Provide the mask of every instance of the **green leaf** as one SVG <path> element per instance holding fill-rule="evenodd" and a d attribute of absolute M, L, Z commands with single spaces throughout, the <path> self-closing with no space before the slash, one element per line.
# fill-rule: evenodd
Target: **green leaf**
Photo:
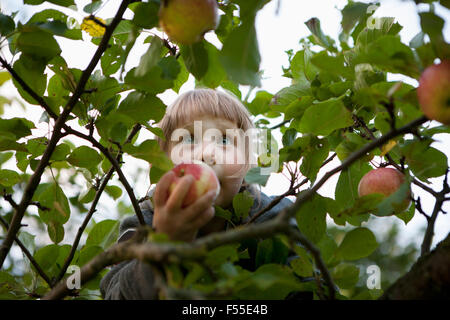
<path fill-rule="evenodd" d="M 107 185 L 105 189 L 106 193 L 111 196 L 114 200 L 117 200 L 122 194 L 122 188 L 121 188 L 117 186 L 111 185 Z"/>
<path fill-rule="evenodd" d="M 334 268 L 332 272 L 332 278 L 338 286 L 342 289 L 350 289 L 354 287 L 357 283 L 359 279 L 359 268 L 353 264 L 345 263 L 341 263 Z"/>
<path fill-rule="evenodd" d="M 318 172 L 323 163 L 328 156 L 329 152 L 329 142 L 325 139 L 317 139 L 319 138 L 304 135 L 302 138 L 310 138 L 307 145 L 302 148 L 303 160 L 300 169 L 303 175 L 309 178 L 311 182 L 315 181 Z"/>
<path fill-rule="evenodd" d="M 417 66 L 412 49 L 407 46 L 408 45 L 403 44 L 398 36 L 390 35 L 384 35 L 369 43 L 363 47 L 361 51 L 355 59 L 353 63 L 368 63 L 373 64 L 385 71 L 393 73 L 400 73 L 418 79 L 420 75 L 420 71 Z"/>
<path fill-rule="evenodd" d="M 142 55 L 138 66 L 135 71 L 135 75 L 139 77 L 143 76 L 149 72 L 154 67 L 155 67 L 163 55 L 163 50 L 164 48 L 162 39 L 156 36 L 151 39 L 151 42 L 147 52 Z"/>
<path fill-rule="evenodd" d="M 122 62 L 122 58 L 125 53 L 121 46 L 113 45 L 111 45 L 104 53 L 101 58 L 101 65 L 102 71 L 105 76 L 107 76 L 111 75 L 115 73 L 120 69 Z"/>
<path fill-rule="evenodd" d="M 42 59 L 47 62 L 51 60 L 55 56 L 60 54 L 61 50 L 58 44 L 52 35 L 44 31 L 35 30 L 37 31 L 22 31 L 18 37 L 16 41 L 16 45 L 19 50 L 24 54 L 34 57 L 38 59 Z"/>
<path fill-rule="evenodd" d="M 71 150 L 69 145 L 65 143 L 60 143 L 62 144 L 57 145 L 54 150 L 51 156 L 50 160 L 57 161 L 61 161 L 65 160 L 67 156 L 70 152 Z"/>
<path fill-rule="evenodd" d="M 403 204 L 411 198 L 410 181 L 406 180 L 399 188 L 399 189 L 388 197 L 387 197 L 377 205 L 377 210 L 373 213 L 378 216 L 384 216 L 391 215 L 402 210 L 404 211 L 408 208 L 404 208 L 405 204 Z"/>
<path fill-rule="evenodd" d="M 86 246 L 99 246 L 104 249 L 106 249 L 111 245 L 117 240 L 119 229 L 119 221 L 115 220 L 111 220 L 107 219 L 99 222 L 93 227 L 88 236 L 86 242 Z"/>
<path fill-rule="evenodd" d="M 142 159 L 155 166 L 161 169 L 166 171 L 170 170 L 173 166 L 171 161 L 163 151 L 162 152 L 159 145 L 156 140 L 146 140 L 139 145 L 140 146 L 135 146 L 130 144 L 124 145 L 123 149 L 125 152 L 136 158 Z"/>
<path fill-rule="evenodd" d="M 270 110 L 269 106 L 272 100 L 273 96 L 272 94 L 266 91 L 258 91 L 255 95 L 255 96 L 251 103 L 247 103 L 246 105 L 248 109 L 252 114 L 256 116 L 257 115 L 263 114 Z"/>
<path fill-rule="evenodd" d="M 340 208 L 344 209 L 347 208 L 351 208 L 359 197 L 358 196 L 358 186 L 359 182 L 364 175 L 372 169 L 370 165 L 365 162 L 361 161 L 357 161 L 347 169 L 342 171 L 339 176 L 335 191 L 335 199 Z"/>
<path fill-rule="evenodd" d="M 244 219 L 248 217 L 249 211 L 253 205 L 254 201 L 253 197 L 251 195 L 248 191 L 244 191 L 244 192 L 236 194 L 233 198 L 232 202 L 234 211 L 238 218 Z"/>
<path fill-rule="evenodd" d="M 41 206 L 47 208 L 46 210 L 40 209 L 38 211 L 41 218 L 43 222 L 49 224 L 51 220 L 62 224 L 66 223 L 69 219 L 70 215 L 70 208 L 68 200 L 66 196 L 60 186 L 55 183 L 41 183 L 38 187 L 32 199 L 39 202 Z"/>
<path fill-rule="evenodd" d="M 98 245 L 86 245 L 80 250 L 78 258 L 76 261 L 77 265 L 80 267 L 84 266 L 87 263 L 92 259 L 99 254 L 104 251 L 102 247 Z"/>
<path fill-rule="evenodd" d="M 261 83 L 260 82 L 259 67 L 261 59 L 259 52 L 255 27 L 253 21 L 242 24 L 231 32 L 226 39 L 222 48 L 220 56 L 220 60 L 232 81 L 245 85 L 250 85 L 255 87 L 259 87 Z"/>
<path fill-rule="evenodd" d="M 429 178 L 445 175 L 447 168 L 447 158 L 445 154 L 438 150 L 430 146 L 432 140 L 425 140 L 421 141 L 411 140 L 405 143 L 401 148 L 401 152 L 405 157 L 410 170 L 414 173 L 415 176 L 423 181 L 428 182 Z"/>
<path fill-rule="evenodd" d="M 16 172 L 12 170 L 6 169 L 1 169 L 0 172 L 0 185 L 7 187 L 10 187 L 16 184 L 20 181 L 20 175 Z"/>
<path fill-rule="evenodd" d="M 125 76 L 125 83 L 129 85 L 133 88 L 143 91 L 154 94 L 161 93 L 173 86 L 174 81 L 170 79 L 163 78 L 163 72 L 162 68 L 158 65 L 154 66 L 156 67 L 151 68 L 148 72 L 141 76 L 135 74 L 136 68 L 131 69 Z"/>
<path fill-rule="evenodd" d="M 303 286 L 298 279 L 293 273 L 291 269 L 287 266 L 276 264 L 265 264 L 260 267 L 248 278 L 236 284 L 235 289 L 237 298 L 247 300 L 247 299 L 258 300 L 268 299 L 273 300 L 277 300 L 284 299 L 291 291 L 299 291 L 303 289 Z"/>
<path fill-rule="evenodd" d="M 157 3 L 151 1 L 147 3 L 139 3 L 134 10 L 134 16 L 132 21 L 136 26 L 147 29 L 151 29 L 158 26 L 159 22 L 158 14 L 160 5 Z"/>
<path fill-rule="evenodd" d="M 60 247 L 55 244 L 51 244 L 41 248 L 37 250 L 33 257 L 44 272 L 51 276 L 53 275 L 56 276 L 56 272 L 59 268 L 55 263 L 59 256 Z"/>
<path fill-rule="evenodd" d="M 352 217 L 360 215 L 377 211 L 378 204 L 384 200 L 385 196 L 381 194 L 370 194 L 362 197 L 358 197 L 355 201 L 351 207 L 345 209 L 335 216 L 335 218 L 344 218 Z M 389 214 L 392 214 L 392 210 L 390 210 Z"/>
<path fill-rule="evenodd" d="M 64 228 L 62 224 L 52 220 L 47 225 L 47 231 L 50 238 L 55 244 L 57 244 L 63 240 L 64 236 Z"/>
<path fill-rule="evenodd" d="M 349 33 L 353 29 L 357 22 L 361 20 L 361 18 L 367 13 L 367 9 L 370 4 L 363 3 L 359 2 L 355 2 L 351 1 L 341 10 L 342 15 L 342 19 L 341 24 L 342 28 L 345 33 Z"/>
<path fill-rule="evenodd" d="M 3 152 L 5 153 L 0 153 L 0 167 L 6 162 L 10 159 L 12 158 L 13 154 L 12 152 Z"/>
<path fill-rule="evenodd" d="M 13 118 L 9 119 L 0 119 L 0 137 L 14 140 L 18 140 L 23 137 L 31 135 L 31 129 L 35 129 L 34 123 L 30 121 L 23 118 Z"/>
<path fill-rule="evenodd" d="M 266 264 L 271 263 L 276 263 L 283 264 L 285 263 L 289 253 L 289 248 L 284 245 L 282 241 L 278 237 L 271 238 L 265 239 L 259 242 L 257 247 L 255 259 L 255 263 L 256 267 Z"/>
<path fill-rule="evenodd" d="M 190 45 L 181 45 L 181 55 L 188 71 L 194 75 L 196 79 L 201 79 L 205 75 L 207 71 L 209 66 L 208 61 L 208 52 L 205 47 L 204 42 L 205 41 L 201 41 Z"/>
<path fill-rule="evenodd" d="M 319 70 L 316 66 L 311 63 L 311 59 L 313 54 L 309 48 L 305 46 L 305 49 L 298 51 L 294 56 L 291 61 L 290 66 L 293 78 L 300 83 L 309 82 L 313 81 L 317 74 L 318 74 Z"/>
<path fill-rule="evenodd" d="M 317 248 L 320 250 L 322 259 L 326 264 L 330 263 L 331 259 L 332 259 L 337 248 L 337 245 L 335 241 L 332 237 L 327 234 L 326 233 L 318 243 L 316 243 Z M 330 199 L 328 198 L 323 198 L 326 199 Z"/>
<path fill-rule="evenodd" d="M 76 40 L 82 40 L 82 34 L 80 28 L 69 28 L 70 19 L 67 15 L 57 10 L 53 9 L 46 9 L 36 13 L 28 20 L 27 25 L 31 28 L 35 27 L 39 30 L 45 31 L 57 36 L 65 37 L 69 39 Z"/>
<path fill-rule="evenodd" d="M 35 158 L 42 155 L 45 151 L 46 148 L 48 144 L 48 139 L 44 137 L 40 137 L 40 138 L 31 139 L 27 141 L 27 148 L 30 154 L 31 154 L 31 158 Z"/>
<path fill-rule="evenodd" d="M 227 262 L 227 261 L 234 262 L 238 260 L 238 255 L 237 250 L 240 244 L 232 244 L 230 245 L 226 245 L 220 246 L 209 251 L 206 257 L 205 262 L 208 266 L 214 269 L 218 268 L 221 265 Z"/>
<path fill-rule="evenodd" d="M 162 78 L 165 79 L 172 80 L 176 80 L 179 73 L 181 69 L 180 65 L 177 60 L 174 56 L 163 57 L 158 63 L 158 65 L 162 70 Z"/>
<path fill-rule="evenodd" d="M 374 235 L 369 229 L 361 227 L 352 230 L 346 234 L 342 242 L 337 249 L 336 254 L 340 257 L 345 260 L 357 260 L 368 256 L 379 246 Z"/>
<path fill-rule="evenodd" d="M 220 61 L 220 52 L 215 46 L 208 42 L 204 41 L 204 45 L 207 52 L 208 62 L 208 67 L 206 72 L 199 82 L 202 85 L 211 88 L 215 88 L 219 86 L 226 79 L 227 75 L 225 70 Z"/>
<path fill-rule="evenodd" d="M 5 36 L 9 35 L 15 28 L 15 23 L 13 19 L 9 16 L 0 13 L 0 36 L 4 37 Z"/>
<path fill-rule="evenodd" d="M 151 119 L 156 121 L 154 122 L 159 122 L 165 114 L 166 107 L 164 103 L 157 97 L 153 95 L 143 92 L 135 91 L 131 91 L 128 95 L 120 104 L 118 110 L 119 113 L 123 113 L 132 118 L 135 122 L 142 123 L 148 122 Z"/>
<path fill-rule="evenodd" d="M 432 45 L 438 57 L 443 60 L 448 58 L 450 54 L 450 46 L 445 40 L 443 36 L 443 30 L 445 22 L 444 19 L 438 16 L 431 12 L 419 12 L 421 27 L 423 32 L 429 35 Z"/>
<path fill-rule="evenodd" d="M 401 213 L 395 215 L 400 219 L 407 225 L 410 220 L 414 217 L 416 210 L 414 201 L 412 201 L 410 206 L 409 209 Z"/>
<path fill-rule="evenodd" d="M 181 56 L 180 58 L 179 56 L 178 61 L 180 67 L 180 71 L 178 74 L 176 79 L 174 79 L 172 90 L 173 90 L 177 93 L 178 93 L 181 87 L 189 78 L 189 73 Z M 210 68 L 207 70 L 211 70 Z"/>
<path fill-rule="evenodd" d="M 75 5 L 74 0 L 24 0 L 24 4 L 37 5 L 38 5 L 46 1 L 54 4 L 62 6 L 67 7 L 74 5 Z"/>
<path fill-rule="evenodd" d="M 300 246 L 296 246 L 295 251 L 298 256 L 298 257 L 290 261 L 290 264 L 292 268 L 296 274 L 302 277 L 309 277 L 313 275 L 313 265 L 311 260 L 306 250 Z"/>
<path fill-rule="evenodd" d="M 304 133 L 311 133 L 315 135 L 328 135 L 337 129 L 351 126 L 353 122 L 351 114 L 345 107 L 341 99 L 331 98 L 329 100 L 317 103 L 307 108 L 302 118 L 299 126 L 299 130 Z"/>
<path fill-rule="evenodd" d="M 317 44 L 323 47 L 332 52 L 336 52 L 336 48 L 334 46 L 334 42 L 330 37 L 325 35 L 321 29 L 320 23 L 319 19 L 315 18 L 312 18 L 305 22 L 306 25 L 313 35 L 316 44 Z"/>
<path fill-rule="evenodd" d="M 44 72 L 45 68 L 45 63 L 40 59 L 35 59 L 32 57 L 25 55 L 21 55 L 19 59 L 14 63 L 13 68 L 18 75 L 36 94 L 42 96 L 44 95 L 47 83 L 47 76 Z M 18 91 L 23 98 L 28 102 L 32 104 L 38 104 L 38 102 L 27 93 L 17 81 L 13 77 L 13 82 Z"/>
<path fill-rule="evenodd" d="M 321 196 L 316 194 L 309 200 L 304 202 L 299 209 L 296 214 L 296 219 L 298 227 L 303 234 L 311 241 L 315 243 L 319 242 L 324 235 L 326 230 L 326 205 Z"/>
<path fill-rule="evenodd" d="M 318 68 L 322 70 L 338 77 L 343 77 L 346 79 L 351 79 L 354 77 L 354 73 L 350 67 L 345 66 L 344 61 L 344 55 L 340 54 L 336 56 L 329 55 L 327 51 L 321 51 L 311 57 L 311 63 L 318 67 Z"/>
<path fill-rule="evenodd" d="M 100 155 L 93 149 L 89 147 L 85 146 L 81 146 L 72 151 L 72 152 L 67 159 L 69 163 L 75 166 L 85 168 L 91 168 L 95 167 L 99 164 L 102 159 Z"/>
<path fill-rule="evenodd" d="M 95 197 L 96 191 L 94 188 L 90 187 L 89 188 L 80 193 L 78 197 L 78 201 L 83 204 L 92 202 L 93 201 Z"/>

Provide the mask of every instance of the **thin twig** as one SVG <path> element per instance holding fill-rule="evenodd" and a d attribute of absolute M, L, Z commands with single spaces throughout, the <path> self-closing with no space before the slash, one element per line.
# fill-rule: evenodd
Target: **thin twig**
<path fill-rule="evenodd" d="M 145 222 L 137 200 L 135 196 L 132 188 L 128 182 L 123 172 L 120 167 L 119 162 L 112 155 L 107 148 L 102 145 L 102 144 L 92 137 L 84 134 L 78 131 L 71 128 L 67 128 L 68 132 L 81 138 L 92 143 L 92 145 L 101 151 L 110 162 L 117 173 L 121 182 L 125 188 L 130 198 L 133 207 L 136 214 L 141 225 L 145 225 Z"/>
<path fill-rule="evenodd" d="M 54 287 L 52 286 L 52 282 L 51 280 L 37 262 L 32 255 L 25 246 L 20 240 L 17 236 L 16 237 L 15 235 L 14 240 L 21 249 L 22 251 L 29 260 L 30 262 L 35 268 L 37 272 L 50 287 Z M 0 216 L 0 222 L 4 227 L 7 231 L 9 228 L 9 226 L 7 222 Z"/>
<path fill-rule="evenodd" d="M 106 174 L 96 192 L 95 197 L 93 201 L 89 211 L 86 216 L 82 224 L 79 228 L 70 252 L 64 263 L 63 267 L 61 269 L 60 273 L 57 278 L 57 281 L 60 281 L 63 277 L 73 258 L 77 249 L 82 235 L 96 209 L 97 204 L 102 194 L 114 172 L 116 168 L 112 167 Z M 140 129 L 142 127 L 139 125 L 135 125 L 132 130 L 124 144 L 126 144 L 130 142 Z M 120 161 L 122 154 L 119 154 L 115 160 Z"/>

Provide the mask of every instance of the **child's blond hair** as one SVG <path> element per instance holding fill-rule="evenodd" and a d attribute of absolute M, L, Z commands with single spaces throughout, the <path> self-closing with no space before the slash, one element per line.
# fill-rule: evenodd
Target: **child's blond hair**
<path fill-rule="evenodd" d="M 165 115 L 158 125 L 162 130 L 165 138 L 165 140 L 157 138 L 162 150 L 167 151 L 172 132 L 177 128 L 201 115 L 208 115 L 216 118 L 220 118 L 228 120 L 236 124 L 238 128 L 244 131 L 255 127 L 246 108 L 237 98 L 230 93 L 206 88 L 201 89 L 195 89 L 181 94 L 168 108 Z"/>

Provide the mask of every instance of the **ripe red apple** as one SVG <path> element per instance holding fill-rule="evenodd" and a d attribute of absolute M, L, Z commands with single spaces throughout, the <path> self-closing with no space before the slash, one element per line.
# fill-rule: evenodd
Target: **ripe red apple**
<path fill-rule="evenodd" d="M 450 125 L 450 60 L 443 60 L 440 64 L 432 65 L 425 69 L 420 78 L 417 93 L 420 106 L 424 114 L 430 119 L 438 121 L 446 125 Z"/>
<path fill-rule="evenodd" d="M 359 183 L 358 188 L 358 193 L 360 197 L 367 195 L 376 193 L 381 194 L 387 197 L 396 192 L 405 181 L 404 175 L 399 171 L 395 169 L 391 168 L 379 168 L 370 171 L 362 177 Z M 394 211 L 395 214 L 402 212 L 408 208 L 410 204 L 410 197 L 408 197 L 400 203 L 393 203 Z"/>
<path fill-rule="evenodd" d="M 163 0 L 161 4 L 159 15 L 160 26 L 167 34 L 171 40 L 185 45 L 192 44 L 201 40 L 205 32 L 216 28 L 218 20 L 218 6 L 216 0 Z"/>
<path fill-rule="evenodd" d="M 183 208 L 188 206 L 196 201 L 201 196 L 209 191 L 214 190 L 216 191 L 216 198 L 220 191 L 220 186 L 219 181 L 213 169 L 205 163 L 201 161 L 194 160 L 192 163 L 182 163 L 178 165 L 174 168 L 172 170 L 175 174 L 174 180 L 172 182 L 169 187 L 169 193 L 172 193 L 175 188 L 183 176 L 187 175 L 191 175 L 194 177 L 194 181 L 191 186 L 182 204 Z"/>

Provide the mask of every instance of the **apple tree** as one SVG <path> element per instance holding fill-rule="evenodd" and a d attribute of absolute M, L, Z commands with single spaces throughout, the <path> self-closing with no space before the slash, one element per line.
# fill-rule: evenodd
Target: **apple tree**
<path fill-rule="evenodd" d="M 432 98 L 417 97 L 417 86 L 388 79 L 393 73 L 417 81 L 429 66 L 442 64 L 450 58 L 450 48 L 443 35 L 444 20 L 434 10 L 437 3 L 449 9 L 448 1 L 417 1 L 421 30 L 409 43 L 403 43 L 399 35 L 402 26 L 391 17 L 374 18 L 374 4 L 350 1 L 342 9 L 341 31 L 337 40 L 323 33 L 319 19 L 312 17 L 305 23 L 311 34 L 300 40 L 302 49 L 287 51 L 289 65 L 279 66 L 291 84 L 277 92 L 268 92 L 261 84 L 260 56 L 255 25 L 256 14 L 271 0 L 232 0 L 204 1 L 218 6 L 217 24 L 211 32 L 216 38 L 215 43 L 200 36 L 193 42 L 174 41 L 161 31 L 161 10 L 180 0 L 121 0 L 114 16 L 103 16 L 101 9 L 107 1 L 94 0 L 82 7 L 74 0 L 24 0 L 25 5 L 39 5 L 45 2 L 54 5 L 36 12 L 26 22 L 20 22 L 16 12 L 0 14 L 0 86 L 12 82 L 20 97 L 12 99 L 0 96 L 2 113 L 16 107 L 15 116 L 0 119 L 0 220 L 1 224 L 0 271 L 0 297 L 7 299 L 99 298 L 98 283 L 111 265 L 137 257 L 158 268 L 159 288 L 163 299 L 202 298 L 265 299 L 284 299 L 293 291 L 310 291 L 315 299 L 402 299 L 450 297 L 450 236 L 432 248 L 436 218 L 444 213 L 443 206 L 450 198 L 447 156 L 432 145 L 438 134 L 448 139 L 449 123 L 445 117 L 427 118 L 429 110 L 449 113 L 449 64 L 438 77 L 429 77 L 427 86 L 433 90 Z M 257 166 L 246 175 L 247 182 L 265 186 L 269 177 L 260 173 L 273 160 L 279 164 L 273 173 L 288 172 L 290 187 L 241 227 L 197 239 L 191 243 L 175 243 L 145 227 L 140 205 L 146 194 L 137 194 L 135 187 L 147 175 L 153 184 L 173 166 L 154 138 L 163 134 L 156 124 L 164 115 L 166 107 L 159 95 L 171 90 L 176 93 L 191 79 L 195 79 L 195 86 L 226 89 L 240 98 L 256 120 L 257 127 L 282 134 L 281 144 L 269 154 L 261 155 Z M 394 254 L 385 253 L 396 246 L 395 230 L 385 238 L 376 235 L 370 222 L 394 217 L 406 224 L 416 215 L 423 215 L 427 223 L 418 260 L 414 249 Z M 389 195 L 374 193 L 358 194 L 359 181 L 371 170 L 384 167 L 393 168 L 403 177 L 399 187 Z M 119 216 L 135 214 L 143 226 L 131 240 L 117 243 L 118 221 L 114 219 L 94 220 L 104 197 L 116 202 Z M 62 41 L 71 41 L 77 46 L 94 45 L 95 51 L 84 68 L 77 68 L 63 58 Z M 235 197 L 232 210 L 216 208 L 217 213 L 234 225 L 246 218 L 254 200 L 244 193 Z M 373 286 L 360 284 L 365 272 L 358 267 L 363 263 L 388 274 L 396 265 L 400 266 L 401 274 Z M 254 223 L 255 219 L 289 195 L 294 199 L 293 204 L 270 221 Z M 434 208 L 429 212 L 422 206 L 420 197 L 409 192 L 412 185 L 433 198 Z M 136 163 L 131 158 L 151 164 L 151 170 L 129 175 L 126 171 Z M 331 177 L 338 177 L 333 196 L 325 196 L 320 190 Z M 69 287 L 67 280 L 78 268 L 80 288 Z M 139 52 L 140 62 L 130 66 L 130 56 L 144 44 L 147 49 Z M 40 120 L 28 121 L 26 112 L 32 108 L 41 112 Z M 241 262 L 250 258 L 256 262 L 252 269 L 242 268 Z M 83 10 L 82 22 L 73 18 L 69 12 Z M 14 268 L 20 259 L 25 267 L 20 273 Z M 48 131 L 37 135 L 36 128 L 47 125 Z M 48 242 L 37 241 L 42 232 L 48 236 Z M 11 255 L 15 248 L 23 253 L 23 258 Z M 203 25 L 200 15 L 189 19 Z M 396 203 L 409 203 L 398 212 Z M 285 263 L 289 253 L 295 253 L 295 258 Z M 441 185 L 431 184 L 430 179 L 439 180 Z M 275 126 L 272 119 L 283 119 Z M 288 222 L 296 220 L 296 229 Z"/>

